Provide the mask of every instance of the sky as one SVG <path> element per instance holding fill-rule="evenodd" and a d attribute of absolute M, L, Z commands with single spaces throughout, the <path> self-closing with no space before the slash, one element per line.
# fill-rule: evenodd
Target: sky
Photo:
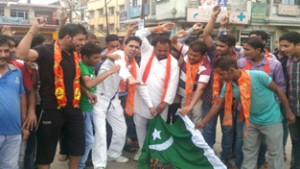
<path fill-rule="evenodd" d="M 31 0 L 31 3 L 36 4 L 49 4 L 57 1 L 59 0 Z M 26 0 L 19 0 L 19 2 L 25 3 L 28 1 Z"/>

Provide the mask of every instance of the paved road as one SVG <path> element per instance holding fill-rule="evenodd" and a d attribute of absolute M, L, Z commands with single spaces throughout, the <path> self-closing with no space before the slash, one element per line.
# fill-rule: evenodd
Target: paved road
<path fill-rule="evenodd" d="M 124 155 L 130 159 L 130 161 L 126 163 L 108 162 L 107 169 L 137 169 L 137 162 L 133 160 L 134 153 L 124 153 Z M 51 169 L 68 169 L 68 167 L 67 162 L 62 162 L 57 160 L 57 155 L 54 162 L 51 166 Z M 218 126 L 217 133 L 217 140 L 214 148 L 217 153 L 219 153 L 221 150 L 221 142 L 220 144 L 221 136 L 221 131 L 220 126 Z M 285 162 L 285 169 L 287 169 L 289 168 L 289 164 L 291 152 L 291 145 L 290 138 L 287 143 L 286 149 L 287 157 L 287 162 Z M 93 169 L 93 167 L 87 167 L 87 169 Z"/>

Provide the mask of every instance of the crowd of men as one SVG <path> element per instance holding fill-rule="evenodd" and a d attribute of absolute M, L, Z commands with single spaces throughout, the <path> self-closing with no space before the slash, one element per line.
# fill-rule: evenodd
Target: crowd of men
<path fill-rule="evenodd" d="M 241 46 L 237 46 L 235 37 L 226 33 L 227 17 L 221 18 L 221 25 L 217 42 L 213 41 L 212 32 L 221 9 L 217 5 L 213 10 L 210 20 L 204 28 L 202 24 L 196 23 L 191 29 L 178 31 L 171 38 L 163 35 L 175 28 L 175 23 L 167 23 L 152 27 L 144 28 L 135 31 L 135 25 L 130 25 L 126 36 L 122 43 L 116 35 L 107 35 L 106 40 L 106 49 L 102 51 L 97 41 L 97 37 L 89 32 L 80 24 L 67 24 L 62 20 L 57 39 L 50 43 L 45 43 L 45 39 L 39 33 L 47 21 L 43 18 L 38 18 L 18 44 L 6 26 L 0 37 L 0 168 L 11 169 L 23 168 L 30 169 L 37 167 L 41 169 L 49 168 L 54 159 L 58 141 L 60 140 L 61 153 L 68 156 L 70 169 L 84 169 L 90 152 L 94 169 L 105 169 L 108 161 L 127 162 L 128 158 L 121 155 L 127 140 L 137 141 L 140 148 L 133 159 L 138 160 L 146 137 L 147 125 L 152 117 L 159 115 L 171 125 L 176 119 L 176 112 L 189 116 L 195 124 L 195 130 L 200 130 L 207 144 L 213 149 L 216 139 L 216 130 L 218 114 L 220 114 L 222 137 L 220 159 L 229 168 L 254 169 L 260 168 L 283 169 L 286 156 L 285 146 L 290 133 L 292 147 L 290 169 L 300 169 L 300 34 L 296 32 L 287 32 L 279 38 L 280 47 L 276 53 L 272 54 L 265 47 L 268 37 L 266 32 L 259 30 L 251 32 L 248 39 Z M 234 164 L 230 162 L 232 156 L 236 157 Z M 152 43 L 148 40 L 151 35 Z"/>

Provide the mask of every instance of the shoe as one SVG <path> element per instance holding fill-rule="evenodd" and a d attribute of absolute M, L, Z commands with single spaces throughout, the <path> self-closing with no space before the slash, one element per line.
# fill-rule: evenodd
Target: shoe
<path fill-rule="evenodd" d="M 126 145 L 125 145 L 123 150 L 130 153 L 133 153 L 138 150 L 131 145 L 129 144 Z"/>
<path fill-rule="evenodd" d="M 141 149 L 139 149 L 137 153 L 135 155 L 133 159 L 136 161 L 138 161 L 141 154 Z"/>
<path fill-rule="evenodd" d="M 63 154 L 59 154 L 58 157 L 59 162 L 60 161 L 64 161 L 68 160 L 68 159 L 67 155 Z"/>
<path fill-rule="evenodd" d="M 129 161 L 129 159 L 123 156 L 120 156 L 115 158 L 111 157 L 108 157 L 107 161 L 113 161 L 121 163 L 124 163 Z"/>

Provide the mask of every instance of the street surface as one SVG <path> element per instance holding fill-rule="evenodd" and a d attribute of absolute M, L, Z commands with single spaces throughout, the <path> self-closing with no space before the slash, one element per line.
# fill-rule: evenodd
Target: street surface
<path fill-rule="evenodd" d="M 124 152 L 124 156 L 128 157 L 130 160 L 130 161 L 126 163 L 108 162 L 107 168 L 105 169 L 137 169 L 137 162 L 133 160 L 133 155 L 134 157 L 135 153 L 128 153 Z M 61 161 L 57 160 L 57 153 L 54 163 L 51 165 L 51 169 L 68 169 L 67 161 Z M 221 135 L 222 135 L 219 123 L 218 121 L 217 136 L 217 138 L 216 143 L 214 148 L 217 153 L 220 153 L 221 149 Z M 285 169 L 289 169 L 289 165 L 291 152 L 291 142 L 289 137 L 286 147 L 287 160 L 285 163 Z M 93 169 L 93 167 L 88 167 L 85 169 Z M 57 152 L 58 154 L 58 151 Z"/>

